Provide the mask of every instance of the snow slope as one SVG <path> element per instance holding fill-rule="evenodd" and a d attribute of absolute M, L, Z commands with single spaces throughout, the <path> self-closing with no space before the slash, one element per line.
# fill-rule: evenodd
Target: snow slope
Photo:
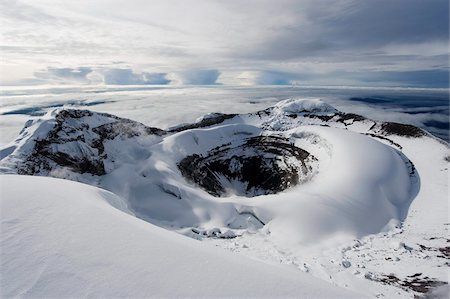
<path fill-rule="evenodd" d="M 341 112 L 318 99 L 288 99 L 264 110 L 248 114 L 230 115 L 211 113 L 191 124 L 184 124 L 164 131 L 110 115 L 74 110 L 57 109 L 28 123 L 17 140 L 1 151 L 5 157 L 0 163 L 1 172 L 50 176 L 84 182 L 108 190 L 121 197 L 129 210 L 139 218 L 167 229 L 272 263 L 281 263 L 339 285 L 374 296 L 405 297 L 422 294 L 447 283 L 448 250 L 446 226 L 448 222 L 447 206 L 449 146 L 426 132 L 412 126 L 389 122 L 377 122 L 355 114 Z M 287 174 L 281 180 L 297 175 L 297 182 L 280 190 L 249 189 L 255 181 L 262 184 L 280 173 L 275 166 Z M 206 164 L 206 170 L 186 175 L 186 169 L 197 168 Z M 251 170 L 249 176 L 235 171 L 246 167 Z M 265 178 L 257 176 L 270 170 Z M 188 164 L 184 169 L 179 166 L 184 161 Z"/>
<path fill-rule="evenodd" d="M 336 297 L 347 298 L 361 296 L 328 284 L 305 274 L 241 257 L 154 226 L 127 213 L 124 201 L 112 193 L 83 184 L 50 178 L 9 175 L 2 175 L 0 179 L 1 187 L 1 266 L 2 272 L 0 284 L 2 297 L 79 297 L 135 297 L 219 296 L 260 297 L 285 296 L 294 297 Z"/>

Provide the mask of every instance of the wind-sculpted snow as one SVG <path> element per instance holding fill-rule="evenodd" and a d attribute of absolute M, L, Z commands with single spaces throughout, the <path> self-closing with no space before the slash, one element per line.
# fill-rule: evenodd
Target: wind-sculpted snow
<path fill-rule="evenodd" d="M 285 100 L 271 108 L 255 113 L 240 115 L 209 114 L 194 124 L 182 125 L 168 132 L 107 114 L 95 113 L 85 110 L 57 110 L 27 125 L 16 142 L 12 153 L 1 162 L 3 172 L 50 176 L 75 180 L 100 186 L 125 198 L 129 209 L 140 218 L 194 236 L 204 236 L 199 231 L 217 230 L 216 237 L 233 237 L 255 228 L 255 223 L 262 223 L 278 244 L 302 245 L 344 241 L 381 231 L 404 219 L 409 205 L 418 190 L 419 180 L 412 164 L 403 154 L 369 136 L 350 131 L 350 129 L 378 136 L 372 129 L 383 130 L 383 125 L 356 115 L 343 113 L 317 99 L 309 100 Z"/>
<path fill-rule="evenodd" d="M 342 289 L 299 272 L 276 265 L 270 265 L 232 254 L 209 245 L 200 243 L 152 225 L 130 215 L 122 198 L 104 190 L 78 183 L 51 178 L 9 175 L 2 175 L 0 179 L 2 194 L 0 199 L 2 220 L 0 239 L 1 253 L 0 297 L 5 298 L 100 298 L 209 297 L 314 297 L 329 298 L 335 296 L 343 298 L 360 298 L 361 295 Z"/>
<path fill-rule="evenodd" d="M 318 99 L 305 99 L 300 101 L 296 100 L 288 99 L 280 102 L 275 105 L 274 109 L 282 113 L 302 113 L 306 112 L 315 113 L 334 113 L 339 112 L 335 108 L 322 101 Z"/>
<path fill-rule="evenodd" d="M 273 209 L 279 213 L 276 218 L 268 224 L 267 228 L 271 233 L 272 238 L 277 239 L 277 243 L 282 243 L 291 247 L 297 244 L 306 244 L 315 245 L 318 237 L 333 245 L 342 243 L 344 239 L 350 240 L 392 228 L 404 219 L 410 203 L 417 193 L 419 186 L 418 176 L 409 160 L 394 149 L 364 135 L 340 129 L 312 126 L 285 131 L 285 136 L 318 136 L 320 141 L 303 146 L 307 150 L 319 158 L 319 171 L 308 184 L 298 187 L 295 193 L 283 195 L 284 201 L 274 205 Z M 318 144 L 327 142 L 326 150 L 319 149 L 323 152 L 318 154 Z"/>

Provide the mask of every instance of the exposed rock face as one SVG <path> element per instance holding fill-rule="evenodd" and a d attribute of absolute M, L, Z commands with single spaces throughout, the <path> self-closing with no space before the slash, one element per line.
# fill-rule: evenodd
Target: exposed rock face
<path fill-rule="evenodd" d="M 420 137 L 425 135 L 424 131 L 419 128 L 412 125 L 396 123 L 394 122 L 385 122 L 381 124 L 381 129 L 385 135 L 396 135 L 408 137 Z"/>
<path fill-rule="evenodd" d="M 207 127 L 222 123 L 223 122 L 228 119 L 234 118 L 238 114 L 226 114 L 216 113 L 211 117 L 204 118 L 197 122 L 196 123 L 179 126 L 168 130 L 168 132 L 172 133 L 175 132 L 181 132 L 186 130 L 200 128 Z"/>
<path fill-rule="evenodd" d="M 440 281 L 435 279 L 424 276 L 420 273 L 415 273 L 415 274 L 407 276 L 404 278 L 400 278 L 392 274 L 386 275 L 381 275 L 367 276 L 364 278 L 371 280 L 379 282 L 383 284 L 392 285 L 403 289 L 407 291 L 412 291 L 416 292 L 420 294 L 425 294 L 430 292 L 434 289 L 438 287 L 448 285 L 448 283 L 444 281 Z M 418 295 L 413 297 L 418 298 Z M 423 298 L 428 298 L 427 296 Z"/>
<path fill-rule="evenodd" d="M 328 122 L 328 121 L 332 120 L 338 123 L 342 123 L 345 125 L 349 124 L 347 123 L 359 122 L 367 120 L 366 118 L 360 115 L 352 113 L 334 112 L 336 113 L 328 114 L 313 114 L 307 113 L 303 115 L 305 117 L 318 119 L 324 122 Z M 296 118 L 298 114 L 291 114 L 290 117 Z"/>
<path fill-rule="evenodd" d="M 105 151 L 105 142 L 116 138 L 127 139 L 138 136 L 155 135 L 160 136 L 166 133 L 165 131 L 155 128 L 148 127 L 140 123 L 126 119 L 124 119 L 105 113 L 96 113 L 86 110 L 62 110 L 55 116 L 54 127 L 44 136 L 36 139 L 32 152 L 27 156 L 25 160 L 17 166 L 19 174 L 25 174 L 30 175 L 49 172 L 56 167 L 64 167 L 76 173 L 87 173 L 100 176 L 106 174 L 104 163 L 109 154 Z"/>
<path fill-rule="evenodd" d="M 307 179 L 312 171 L 311 163 L 317 160 L 306 151 L 291 144 L 286 139 L 274 136 L 258 136 L 247 139 L 241 146 L 231 147 L 227 144 L 217 147 L 203 156 L 195 154 L 186 157 L 179 162 L 178 166 L 182 174 L 189 180 L 195 183 L 214 196 L 223 196 L 229 192 L 250 197 L 260 195 L 277 193 L 297 184 L 301 181 Z"/>

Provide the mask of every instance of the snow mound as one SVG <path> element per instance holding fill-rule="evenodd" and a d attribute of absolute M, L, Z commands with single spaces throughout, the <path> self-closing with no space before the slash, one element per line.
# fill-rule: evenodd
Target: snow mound
<path fill-rule="evenodd" d="M 316 113 L 320 112 L 325 113 L 330 113 L 339 112 L 335 108 L 326 103 L 319 99 L 287 99 L 280 102 L 275 105 L 275 109 L 277 109 L 285 113 L 302 113 L 309 112 Z"/>
<path fill-rule="evenodd" d="M 0 275 L 1 297 L 60 298 L 70 297 L 83 298 L 116 298 L 120 297 L 137 298 L 160 297 L 280 297 L 338 297 L 347 298 L 360 296 L 309 276 L 280 266 L 269 265 L 227 252 L 154 226 L 110 206 L 113 201 L 116 205 L 124 200 L 109 192 L 78 183 L 50 178 L 10 175 L 1 175 L 0 182 L 2 191 L 1 202 L 1 263 L 2 275 Z"/>
<path fill-rule="evenodd" d="M 417 194 L 419 187 L 418 175 L 406 157 L 392 148 L 366 136 L 345 130 L 333 128 L 312 126 L 285 131 L 286 136 L 299 137 L 304 148 L 319 158 L 319 170 L 309 183 L 293 188 L 292 192 L 288 192 L 278 198 L 283 201 L 277 203 L 273 202 L 271 208 L 277 214 L 267 227 L 276 243 L 291 247 L 301 244 L 315 246 L 319 241 L 333 245 L 344 243 L 363 236 L 390 229 L 393 223 L 398 223 L 405 218 L 411 201 Z M 307 138 L 313 142 L 307 145 L 302 138 Z M 315 141 L 327 144 L 319 147 Z M 275 200 L 274 196 L 269 196 Z"/>
<path fill-rule="evenodd" d="M 251 118 L 258 117 L 262 120 L 261 126 L 266 129 L 282 131 L 294 128 L 306 124 L 327 124 L 331 120 L 335 123 L 342 122 L 356 118 L 359 122 L 362 118 L 361 116 L 353 115 L 349 117 L 344 113 L 337 110 L 333 107 L 319 99 L 288 99 L 280 102 L 274 106 L 265 110 L 258 112 L 251 116 Z"/>

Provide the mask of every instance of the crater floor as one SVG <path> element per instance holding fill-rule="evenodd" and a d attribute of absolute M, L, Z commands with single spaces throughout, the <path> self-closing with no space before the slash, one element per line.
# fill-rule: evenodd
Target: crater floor
<path fill-rule="evenodd" d="M 252 197 L 260 195 L 274 194 L 305 181 L 310 178 L 313 170 L 312 164 L 318 160 L 304 150 L 289 143 L 288 139 L 275 136 L 256 136 L 242 139 L 243 143 L 236 146 L 229 144 L 220 145 L 208 152 L 204 156 L 196 154 L 190 155 L 182 159 L 178 164 L 179 169 L 184 177 L 198 185 L 213 196 L 222 196 L 232 195 Z"/>

